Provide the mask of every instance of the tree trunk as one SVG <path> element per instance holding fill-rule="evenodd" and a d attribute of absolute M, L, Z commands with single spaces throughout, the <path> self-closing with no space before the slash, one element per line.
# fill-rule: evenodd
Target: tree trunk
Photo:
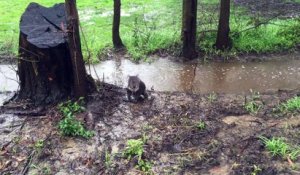
<path fill-rule="evenodd" d="M 75 98 L 84 97 L 86 97 L 88 92 L 87 91 L 87 81 L 88 81 L 84 63 L 81 48 L 80 36 L 79 31 L 79 20 L 78 13 L 76 5 L 76 0 L 65 0 L 65 4 L 67 20 L 67 24 L 68 42 L 70 53 L 73 71 L 74 87 Z"/>
<path fill-rule="evenodd" d="M 220 13 L 219 17 L 219 21 L 217 37 L 216 41 L 215 46 L 218 50 L 222 50 L 229 49 L 232 47 L 231 40 L 229 37 L 230 28 L 229 24 L 230 14 L 230 0 L 221 0 Z"/>
<path fill-rule="evenodd" d="M 190 59 L 197 57 L 196 46 L 196 36 L 197 24 L 196 26 L 197 18 L 197 0 L 183 0 L 183 10 L 182 14 L 183 16 L 182 21 L 183 19 L 182 26 L 182 36 L 183 46 L 182 53 L 183 57 Z"/>
<path fill-rule="evenodd" d="M 121 10 L 121 0 L 114 0 L 114 10 L 113 23 L 112 34 L 113 40 L 113 44 L 115 48 L 123 48 L 124 46 L 120 37 L 120 31 L 119 33 L 120 23 L 120 18 L 121 14 L 120 16 Z"/>

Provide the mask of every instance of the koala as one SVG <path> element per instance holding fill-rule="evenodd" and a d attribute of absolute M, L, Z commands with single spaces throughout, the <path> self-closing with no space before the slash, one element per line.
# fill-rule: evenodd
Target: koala
<path fill-rule="evenodd" d="M 146 92 L 146 87 L 144 82 L 137 76 L 129 76 L 128 83 L 128 85 L 126 89 L 127 91 L 127 95 L 128 101 L 132 102 L 132 95 L 134 98 L 134 102 L 136 102 L 140 100 L 143 100 L 148 98 L 148 94 Z"/>

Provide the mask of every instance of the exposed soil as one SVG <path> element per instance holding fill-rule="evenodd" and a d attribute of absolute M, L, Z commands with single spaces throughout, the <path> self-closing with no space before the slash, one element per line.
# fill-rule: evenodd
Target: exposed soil
<path fill-rule="evenodd" d="M 25 112 L 16 117 L 9 113 L 14 113 L 13 108 L 26 108 L 26 105 L 17 105 L 12 103 L 1 108 L 0 123 L 0 174 L 61 174 L 143 174 L 136 166 L 137 159 L 128 160 L 122 156 L 128 139 L 148 138 L 144 146 L 143 159 L 152 162 L 153 166 L 151 170 L 153 174 L 217 174 L 221 175 L 230 174 L 251 174 L 256 166 L 262 169 L 256 174 L 298 174 L 299 160 L 290 162 L 279 157 L 272 157 L 266 150 L 258 137 L 262 135 L 268 137 L 274 136 L 286 138 L 289 143 L 295 145 L 300 145 L 300 137 L 299 133 L 300 121 L 299 111 L 293 114 L 280 114 L 273 111 L 279 103 L 296 95 L 300 95 L 300 90 L 290 91 L 280 91 L 274 94 L 261 94 L 256 102 L 263 105 L 262 109 L 256 114 L 249 114 L 244 108 L 244 102 L 250 100 L 252 96 L 218 94 L 215 100 L 208 95 L 198 95 L 173 92 L 150 92 L 150 99 L 140 103 L 134 103 L 124 102 L 125 90 L 111 85 L 104 85 L 99 92 L 91 95 L 87 106 L 87 111 L 77 116 L 78 119 L 84 122 L 87 128 L 92 129 L 96 135 L 90 139 L 66 137 L 62 136 L 57 129 L 58 121 L 62 118 L 55 107 L 45 109 L 39 108 L 28 110 L 28 114 L 35 112 L 35 116 L 28 116 Z M 206 123 L 206 127 L 202 131 L 196 127 L 200 120 Z M 34 145 L 38 140 L 42 140 L 44 144 L 43 148 L 37 149 Z M 110 161 L 106 160 L 107 155 L 111 155 Z"/>

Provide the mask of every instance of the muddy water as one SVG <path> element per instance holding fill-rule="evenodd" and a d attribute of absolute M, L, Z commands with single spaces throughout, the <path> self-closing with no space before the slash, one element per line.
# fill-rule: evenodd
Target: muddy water
<path fill-rule="evenodd" d="M 146 84 L 148 89 L 152 88 L 158 91 L 175 91 L 201 93 L 209 93 L 213 92 L 224 93 L 247 93 L 250 89 L 261 92 L 270 91 L 281 89 L 291 89 L 300 88 L 300 60 L 278 61 L 244 63 L 211 63 L 207 64 L 195 63 L 177 63 L 170 61 L 167 59 L 159 59 L 151 64 L 148 63 L 136 64 L 128 60 L 115 61 L 109 60 L 95 66 L 98 76 L 106 82 L 125 87 L 126 85 L 128 75 L 138 75 Z M 95 77 L 95 73 L 91 74 Z"/>
<path fill-rule="evenodd" d="M 119 61 L 113 60 L 105 61 L 99 64 L 95 65 L 95 69 L 99 78 L 105 82 L 114 84 L 120 86 L 125 87 L 127 81 L 128 75 L 138 75 L 146 84 L 148 89 L 153 89 L 159 91 L 175 91 L 201 93 L 209 93 L 213 92 L 222 93 L 247 93 L 250 89 L 261 92 L 283 89 L 291 89 L 300 88 L 300 59 L 296 60 L 280 61 L 255 62 L 245 63 L 210 63 L 206 64 L 200 63 L 178 63 L 171 61 L 168 59 L 159 59 L 151 63 L 146 63 L 136 64 L 128 60 L 124 59 Z M 18 90 L 18 86 L 15 68 L 9 65 L 0 65 L 0 92 L 14 91 Z M 96 73 L 92 71 L 93 78 L 97 78 Z M 7 96 L 2 94 L 0 97 L 2 99 Z"/>
<path fill-rule="evenodd" d="M 18 89 L 18 84 L 16 72 L 16 66 L 8 65 L 0 65 L 0 92 L 15 91 Z"/>

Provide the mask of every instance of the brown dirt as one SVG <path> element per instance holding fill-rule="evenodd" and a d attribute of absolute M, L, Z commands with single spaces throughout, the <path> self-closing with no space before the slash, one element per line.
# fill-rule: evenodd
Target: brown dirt
<path fill-rule="evenodd" d="M 88 140 L 81 138 L 67 137 L 61 136 L 57 128 L 57 124 L 61 117 L 54 106 L 43 115 L 34 117 L 30 116 L 15 117 L 5 114 L 0 115 L 0 174 L 60 174 L 144 174 L 136 168 L 136 159 L 128 160 L 122 156 L 127 140 L 140 138 L 144 136 L 148 138 L 144 146 L 143 159 L 152 162 L 153 166 L 151 170 L 153 174 L 211 174 L 220 175 L 231 174 L 235 175 L 250 174 L 254 171 L 254 166 L 258 166 L 261 170 L 257 174 L 271 175 L 280 174 L 295 174 L 299 172 L 299 159 L 293 162 L 293 166 L 288 161 L 278 157 L 273 157 L 267 152 L 258 136 L 274 137 L 285 137 L 291 145 L 300 145 L 300 137 L 299 133 L 300 121 L 299 111 L 295 113 L 281 114 L 272 111 L 278 104 L 300 93 L 300 90 L 290 91 L 280 91 L 274 94 L 261 94 L 257 102 L 263 105 L 262 109 L 256 114 L 249 114 L 244 108 L 244 100 L 249 100 L 251 96 L 223 94 L 218 94 L 215 100 L 209 99 L 209 94 L 203 95 L 161 92 L 150 92 L 150 99 L 137 104 L 124 102 L 125 90 L 111 85 L 104 85 L 99 92 L 91 95 L 87 107 L 87 111 L 77 116 L 79 120 L 84 121 L 87 127 L 95 131 L 95 136 Z M 37 149 L 34 145 L 39 139 L 45 143 L 43 149 Z M 201 130 L 197 128 L 198 121 L 205 121 L 206 129 Z M 105 155 L 111 155 L 111 161 L 105 161 Z"/>

